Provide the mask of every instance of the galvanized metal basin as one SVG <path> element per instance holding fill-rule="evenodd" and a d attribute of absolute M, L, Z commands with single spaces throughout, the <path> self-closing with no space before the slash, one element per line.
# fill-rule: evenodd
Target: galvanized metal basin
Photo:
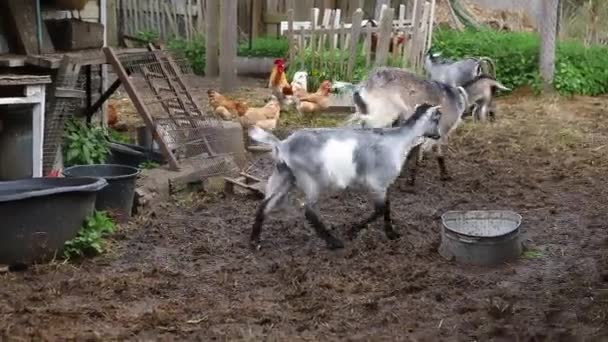
<path fill-rule="evenodd" d="M 450 211 L 442 215 L 442 240 L 438 252 L 445 258 L 466 264 L 486 266 L 511 261 L 519 257 L 522 251 L 522 247 L 520 239 L 520 227 L 522 219 L 521 215 L 511 211 L 495 210 L 477 210 L 473 211 Z"/>

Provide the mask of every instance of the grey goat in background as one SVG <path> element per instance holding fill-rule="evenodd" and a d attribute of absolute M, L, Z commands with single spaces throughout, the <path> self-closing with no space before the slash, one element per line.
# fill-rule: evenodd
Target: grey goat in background
<path fill-rule="evenodd" d="M 468 106 L 468 96 L 464 88 L 460 87 L 456 88 L 443 83 L 426 79 L 412 72 L 398 68 L 388 67 L 382 67 L 374 70 L 369 74 L 367 79 L 357 86 L 353 94 L 353 99 L 358 111 L 353 115 L 349 121 L 360 121 L 364 127 L 389 127 L 404 113 L 411 113 L 418 103 L 427 103 L 433 105 L 440 105 L 442 114 L 439 127 L 441 137 L 438 141 L 422 138 L 412 143 L 412 149 L 408 159 L 415 159 L 413 167 L 410 171 L 410 184 L 414 184 L 419 160 L 422 156 L 423 152 L 431 148 L 435 150 L 441 179 L 446 180 L 451 178 L 446 170 L 443 148 L 447 143 L 450 132 L 454 130 L 461 121 L 463 112 Z"/>
<path fill-rule="evenodd" d="M 455 87 L 462 86 L 472 81 L 476 78 L 482 76 L 488 76 L 496 78 L 496 71 L 494 62 L 489 57 L 469 57 L 458 60 L 454 60 L 440 57 L 441 53 L 432 53 L 429 49 L 425 56 L 424 65 L 429 79 L 450 85 Z M 494 118 L 495 110 L 491 97 L 487 109 L 490 113 L 491 117 Z M 465 112 L 465 116 L 470 113 L 473 114 L 475 110 L 471 105 Z M 473 100 L 469 104 L 474 105 Z"/>

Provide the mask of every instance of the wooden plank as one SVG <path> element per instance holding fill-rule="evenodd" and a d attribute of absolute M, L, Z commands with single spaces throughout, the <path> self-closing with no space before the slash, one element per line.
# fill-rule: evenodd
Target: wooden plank
<path fill-rule="evenodd" d="M 341 19 L 341 15 L 342 13 L 340 9 L 336 9 L 334 15 L 332 23 L 332 27 L 331 28 L 335 31 L 331 34 L 332 44 L 333 49 L 337 49 L 338 47 L 339 37 L 339 33 L 335 30 L 339 28 L 340 28 Z"/>
<path fill-rule="evenodd" d="M 32 169 L 33 177 L 43 177 L 44 145 L 45 101 L 45 87 L 41 85 L 29 86 L 26 92 L 31 92 L 36 93 L 39 102 L 35 104 L 32 110 Z"/>
<path fill-rule="evenodd" d="M 139 0 L 132 0 L 133 2 L 133 10 L 135 21 L 135 33 L 141 32 L 142 28 L 140 20 L 140 13 L 139 9 L 141 8 L 139 2 Z"/>
<path fill-rule="evenodd" d="M 204 31 L 205 27 L 204 25 L 203 4 L 203 0 L 197 0 L 197 35 L 200 37 L 204 36 Z"/>
<path fill-rule="evenodd" d="M 26 63 L 26 56 L 22 55 L 14 55 L 6 54 L 4 55 L 0 55 L 0 67 L 10 67 L 8 68 L 17 67 L 21 67 L 25 65 Z"/>
<path fill-rule="evenodd" d="M 293 23 L 295 15 L 294 13 L 294 9 L 288 9 L 287 13 L 288 19 L 288 31 L 289 53 L 289 61 L 293 63 L 295 56 L 295 49 L 294 32 Z"/>
<path fill-rule="evenodd" d="M 430 48 L 432 45 L 432 39 L 434 26 L 435 16 L 435 12 L 436 0 L 431 0 L 431 8 L 429 18 L 428 30 L 427 35 L 428 36 L 427 41 L 427 48 Z"/>
<path fill-rule="evenodd" d="M 57 87 L 55 91 L 55 97 L 60 98 L 77 98 L 82 99 L 86 98 L 87 95 L 85 91 L 67 88 L 63 88 Z"/>
<path fill-rule="evenodd" d="M 364 49 L 364 53 L 366 57 L 366 65 L 368 68 L 371 64 L 372 48 L 372 32 L 373 30 L 369 28 L 365 30 L 366 36 L 366 45 Z"/>
<path fill-rule="evenodd" d="M 191 0 L 186 0 L 186 12 L 184 16 L 184 19 L 186 35 L 187 40 L 191 40 L 192 38 L 192 23 Z"/>
<path fill-rule="evenodd" d="M 392 22 L 394 14 L 394 9 L 392 8 L 383 7 L 380 24 L 380 32 L 378 36 L 376 51 L 376 55 L 375 66 L 383 66 L 387 64 L 388 57 L 391 38 L 392 28 Z"/>
<path fill-rule="evenodd" d="M 160 0 L 155 0 L 156 4 L 156 10 L 158 14 L 158 22 L 159 22 L 158 26 L 160 30 L 160 37 L 161 37 L 163 41 L 168 41 L 169 37 L 167 27 L 166 12 L 160 2 Z"/>
<path fill-rule="evenodd" d="M 167 3 L 163 3 L 164 7 L 165 14 L 169 23 L 169 25 L 172 31 L 172 37 L 179 37 L 179 34 L 177 25 L 171 13 L 171 11 Z"/>
<path fill-rule="evenodd" d="M 412 20 L 413 24 L 413 29 L 411 42 L 410 49 L 410 53 L 409 58 L 410 64 L 415 63 L 415 56 L 417 52 L 418 46 L 417 42 L 419 34 L 421 18 L 423 10 L 423 4 L 424 0 L 415 0 L 414 5 L 413 16 Z"/>
<path fill-rule="evenodd" d="M 311 61 L 310 70 L 315 70 L 315 59 L 316 54 L 314 52 L 315 51 L 317 46 L 316 43 L 316 32 L 318 24 L 319 9 L 317 8 L 312 8 L 310 12 L 311 18 L 311 23 L 310 44 L 310 48 L 312 53 L 311 57 Z"/>
<path fill-rule="evenodd" d="M 379 23 L 382 13 L 383 8 L 385 5 L 388 9 L 389 5 L 389 0 L 377 0 L 375 1 L 374 14 L 374 19 L 378 21 Z"/>
<path fill-rule="evenodd" d="M 100 23 L 88 22 L 75 19 L 61 19 L 59 20 L 50 20 L 46 21 L 47 28 L 51 34 L 55 47 L 61 50 L 70 51 L 94 48 L 101 48 L 104 44 L 104 33 L 105 29 L 104 25 Z"/>
<path fill-rule="evenodd" d="M 206 25 L 206 56 L 205 75 L 209 77 L 215 77 L 219 75 L 219 48 L 220 2 L 219 0 L 207 0 L 206 7 L 207 16 Z"/>
<path fill-rule="evenodd" d="M 151 114 L 143 103 L 142 98 L 134 85 L 130 81 L 129 76 L 113 49 L 105 46 L 104 51 L 108 60 L 112 65 L 115 73 L 121 81 L 124 88 L 129 95 L 135 107 L 149 129 L 152 133 L 154 138 L 168 161 L 171 170 L 177 171 L 179 168 L 177 161 L 165 142 L 161 137 L 158 129 L 154 123 Z"/>
<path fill-rule="evenodd" d="M 422 71 L 422 64 L 423 64 L 422 60 L 426 47 L 428 30 L 429 26 L 430 12 L 430 2 L 426 1 L 424 7 L 421 24 L 422 25 L 421 30 L 419 45 L 419 51 L 417 52 L 416 61 L 419 71 Z"/>
<path fill-rule="evenodd" d="M 132 33 L 129 30 L 129 14 L 127 10 L 128 6 L 127 7 L 128 1 L 126 0 L 117 0 L 120 1 L 120 10 L 122 14 L 122 19 L 120 22 L 120 24 L 122 28 L 122 34 L 128 33 Z"/>
<path fill-rule="evenodd" d="M 287 16 L 283 14 L 275 13 L 271 13 L 267 14 L 263 14 L 263 22 L 268 25 L 275 25 L 287 20 Z"/>
<path fill-rule="evenodd" d="M 222 26 L 220 24 L 220 40 L 223 42 L 228 42 L 220 45 L 220 60 L 219 64 L 220 70 L 220 89 L 224 92 L 229 92 L 234 90 L 237 85 L 237 78 L 235 65 L 237 54 L 237 44 L 238 38 L 237 25 L 233 24 L 237 22 L 237 0 L 222 0 L 220 6 L 220 14 Z"/>
<path fill-rule="evenodd" d="M 251 13 L 253 23 L 252 24 L 252 38 L 258 38 L 264 30 L 263 22 L 262 1 L 264 0 L 252 0 L 252 15 Z"/>
<path fill-rule="evenodd" d="M 106 29 L 107 40 L 107 44 L 111 46 L 118 46 L 118 20 L 117 16 L 118 12 L 117 1 L 119 0 L 106 0 L 106 24 L 104 25 Z"/>
<path fill-rule="evenodd" d="M 51 40 L 47 30 L 46 25 L 42 25 L 42 42 L 40 52 L 38 49 L 38 36 L 36 19 L 34 1 L 12 0 L 6 0 L 6 4 L 8 11 L 8 17 L 13 27 L 17 39 L 20 52 L 26 54 L 52 53 L 55 51 Z"/>

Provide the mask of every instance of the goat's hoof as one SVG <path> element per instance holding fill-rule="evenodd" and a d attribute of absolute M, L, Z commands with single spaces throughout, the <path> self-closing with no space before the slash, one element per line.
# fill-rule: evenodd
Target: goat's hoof
<path fill-rule="evenodd" d="M 453 177 L 449 175 L 442 175 L 440 178 L 441 181 L 449 181 L 453 180 Z"/>
<path fill-rule="evenodd" d="M 386 237 L 390 240 L 394 240 L 399 239 L 401 235 L 395 231 L 393 230 L 389 230 L 391 231 L 386 231 Z"/>
<path fill-rule="evenodd" d="M 361 231 L 361 227 L 357 226 L 354 226 L 356 227 L 352 227 L 347 233 L 347 237 L 351 240 L 354 240 L 357 236 L 360 231 Z"/>
<path fill-rule="evenodd" d="M 334 237 L 331 237 L 326 240 L 327 246 L 330 250 L 335 250 L 339 249 L 344 248 L 344 243 L 340 240 Z"/>
<path fill-rule="evenodd" d="M 261 245 L 260 240 L 250 240 L 249 242 L 249 246 L 252 250 L 257 251 L 261 249 Z"/>

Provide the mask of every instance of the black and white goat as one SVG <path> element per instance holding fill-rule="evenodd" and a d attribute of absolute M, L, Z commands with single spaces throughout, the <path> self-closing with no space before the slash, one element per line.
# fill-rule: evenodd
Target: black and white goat
<path fill-rule="evenodd" d="M 395 239 L 400 236 L 393 228 L 390 216 L 390 202 L 387 190 L 399 175 L 409 150 L 413 142 L 421 137 L 439 139 L 439 123 L 442 114 L 438 106 L 424 104 L 417 107 L 407 119 L 400 120 L 399 127 L 380 129 L 358 129 L 340 128 L 306 129 L 298 130 L 282 141 L 271 134 L 259 128 L 253 127 L 249 132 L 251 138 L 259 142 L 269 144 L 273 147 L 273 157 L 276 163 L 274 171 L 268 181 L 265 198 L 257 210 L 250 238 L 251 244 L 258 248 L 263 223 L 267 215 L 274 209 L 280 207 L 287 202 L 288 194 L 295 186 L 306 195 L 305 217 L 314 228 L 318 236 L 324 240 L 330 250 L 344 247 L 343 243 L 329 232 L 320 218 L 316 208 L 320 196 L 325 193 L 352 189 L 363 190 L 370 194 L 374 205 L 374 211 L 372 215 L 354 226 L 351 230 L 352 236 L 372 222 L 383 216 L 385 233 L 388 239 Z"/>
<path fill-rule="evenodd" d="M 416 104 L 423 103 L 434 105 L 440 105 L 442 114 L 439 126 L 441 139 L 435 140 L 421 138 L 413 143 L 411 152 L 408 159 L 418 156 L 410 173 L 410 184 L 415 183 L 416 171 L 419 160 L 424 152 L 431 148 L 435 150 L 439 167 L 441 179 L 446 180 L 450 178 L 446 169 L 443 148 L 447 143 L 448 136 L 461 122 L 463 112 L 468 106 L 468 95 L 463 87 L 453 87 L 446 84 L 426 79 L 406 70 L 390 67 L 382 67 L 374 70 L 369 74 L 367 79 L 357 86 L 353 94 L 353 99 L 358 111 L 351 117 L 350 122 L 361 122 L 362 126 L 375 128 L 390 127 L 402 113 L 411 113 Z"/>

